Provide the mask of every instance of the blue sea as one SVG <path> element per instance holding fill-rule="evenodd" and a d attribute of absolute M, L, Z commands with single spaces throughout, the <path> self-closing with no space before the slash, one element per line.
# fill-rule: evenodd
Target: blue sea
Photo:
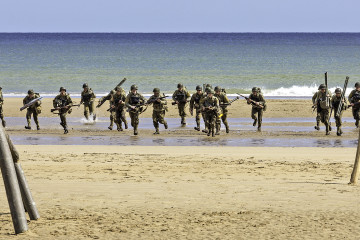
<path fill-rule="evenodd" d="M 349 89 L 360 79 L 360 33 L 0 33 L 0 85 L 5 96 L 24 96 L 29 88 L 46 96 L 54 96 L 61 86 L 67 87 L 69 93 L 79 97 L 84 82 L 88 83 L 98 96 L 106 94 L 125 77 L 128 79 L 123 86 L 128 90 L 132 84 L 138 84 L 140 93 L 151 94 L 153 87 L 158 87 L 165 93 L 172 93 L 180 81 L 192 92 L 196 86 L 208 83 L 224 87 L 229 94 L 240 93 L 248 93 L 253 86 L 261 87 L 265 95 L 295 97 L 310 96 L 317 90 L 317 86 L 324 82 L 324 72 L 328 72 L 330 89 L 342 86 L 346 76 L 350 76 Z"/>

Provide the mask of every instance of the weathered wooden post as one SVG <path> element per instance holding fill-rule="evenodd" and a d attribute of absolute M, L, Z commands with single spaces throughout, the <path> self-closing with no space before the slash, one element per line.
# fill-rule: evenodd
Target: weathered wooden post
<path fill-rule="evenodd" d="M 24 207 L 19 186 L 12 156 L 4 129 L 0 124 L 0 164 L 1 170 L 6 192 L 10 210 L 15 231 L 16 234 L 24 232 L 28 230 L 28 227 Z"/>
<path fill-rule="evenodd" d="M 349 184 L 354 185 L 357 183 L 359 171 L 359 165 L 360 149 L 360 130 L 359 132 L 358 143 L 356 155 L 355 160 L 353 171 L 351 175 L 351 178 Z"/>

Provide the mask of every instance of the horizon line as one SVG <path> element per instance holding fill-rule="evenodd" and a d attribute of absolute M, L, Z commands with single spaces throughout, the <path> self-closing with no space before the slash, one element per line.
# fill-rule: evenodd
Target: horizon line
<path fill-rule="evenodd" d="M 57 33 L 70 33 L 68 34 L 74 33 L 78 34 L 80 33 L 87 34 L 91 33 L 92 34 L 96 33 L 103 34 L 110 34 L 108 33 L 115 34 L 187 34 L 206 33 L 212 33 L 216 34 L 221 33 L 226 33 L 230 34 L 234 33 L 238 34 L 238 33 L 242 34 L 255 33 L 267 33 L 271 34 L 280 33 L 310 33 L 308 34 L 317 33 L 360 33 L 360 32 L 340 32 L 342 31 L 336 32 L 338 31 L 332 32 L 296 32 L 298 31 L 290 32 L 262 32 L 214 32 L 75 32 L 77 31 L 71 32 L 44 32 L 31 32 L 33 31 L 26 32 L 22 32 L 18 31 L 20 32 L 0 32 L 0 34 L 14 34 L 25 33 L 29 34 L 34 33 L 50 33 L 48 34 Z"/>

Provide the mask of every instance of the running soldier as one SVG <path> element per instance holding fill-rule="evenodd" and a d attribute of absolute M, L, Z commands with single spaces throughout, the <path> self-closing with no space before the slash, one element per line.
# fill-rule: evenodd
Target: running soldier
<path fill-rule="evenodd" d="M 129 113 L 131 120 L 131 125 L 134 129 L 134 135 L 138 135 L 138 131 L 139 117 L 140 114 L 143 110 L 143 106 L 146 105 L 146 100 L 142 95 L 137 92 L 138 88 L 136 85 L 132 85 L 130 93 L 127 95 L 126 99 L 125 104 L 129 109 Z"/>
<path fill-rule="evenodd" d="M 351 91 L 351 92 L 348 97 L 349 102 L 352 107 L 352 113 L 355 120 L 356 120 L 355 125 L 358 129 L 359 125 L 359 120 L 360 118 L 359 114 L 360 106 L 360 83 L 358 82 L 356 82 L 355 85 L 355 89 Z"/>
<path fill-rule="evenodd" d="M 27 122 L 27 126 L 25 126 L 25 129 L 27 129 L 31 130 L 31 115 L 33 115 L 33 118 L 38 130 L 40 130 L 40 128 L 38 120 L 38 116 L 41 112 L 41 101 L 39 101 L 34 104 L 28 107 L 27 110 L 26 116 Z M 39 93 L 34 93 L 34 92 L 31 88 L 29 91 L 28 89 L 28 94 L 23 100 L 23 105 L 24 105 L 35 99 L 40 97 Z"/>
<path fill-rule="evenodd" d="M 205 96 L 206 95 L 202 92 L 202 88 L 199 84 L 197 87 L 196 85 L 196 93 L 193 94 L 190 100 L 190 112 L 192 116 L 193 114 L 193 112 L 195 108 L 196 118 L 196 122 L 197 126 L 193 128 L 196 129 L 194 130 L 200 131 L 200 116 L 201 114 L 205 123 L 205 120 L 204 113 L 201 111 L 200 102 Z"/>
<path fill-rule="evenodd" d="M 179 83 L 177 86 L 178 89 L 175 91 L 172 97 L 173 101 L 174 101 L 173 105 L 175 105 L 175 103 L 178 107 L 179 114 L 181 118 L 181 125 L 184 126 L 186 125 L 186 114 L 185 110 L 188 100 L 189 102 L 190 95 L 188 91 L 184 88 L 183 84 Z"/>
<path fill-rule="evenodd" d="M 226 128 L 226 133 L 229 133 L 229 126 L 227 120 L 227 113 L 228 115 L 227 105 L 225 105 L 229 103 L 229 99 L 227 98 L 226 93 L 222 92 L 222 89 L 218 86 L 216 86 L 214 90 L 215 90 L 215 98 L 216 96 L 219 100 L 219 102 L 221 110 L 221 115 L 220 113 L 221 119 Z M 221 124 L 220 117 L 217 119 L 216 130 L 216 135 L 219 135 L 220 133 Z"/>
<path fill-rule="evenodd" d="M 119 127 L 116 121 L 115 121 L 116 117 L 116 114 L 115 109 L 112 108 L 111 100 L 116 91 L 115 90 L 111 90 L 109 94 L 105 96 L 100 98 L 97 106 L 95 107 L 98 108 L 108 100 L 110 105 L 110 109 L 108 110 L 110 113 L 110 124 L 108 128 L 110 130 L 114 129 L 113 128 L 114 120 L 116 124 L 117 126 L 118 131 L 119 129 Z"/>
<path fill-rule="evenodd" d="M 70 114 L 72 110 L 71 108 L 73 104 L 71 97 L 66 93 L 66 89 L 63 87 L 61 87 L 59 91 L 61 93 L 55 97 L 53 101 L 53 105 L 54 109 L 59 111 L 59 114 L 61 122 L 60 124 L 64 129 L 64 134 L 67 134 L 68 132 L 66 117 L 67 113 L 69 113 Z"/>
<path fill-rule="evenodd" d="M 151 96 L 147 102 L 147 104 L 153 104 L 153 115 L 152 113 L 153 124 L 155 128 L 155 130 L 154 134 L 160 134 L 159 129 L 159 123 L 163 124 L 166 130 L 168 127 L 166 120 L 164 119 L 166 111 L 167 111 L 167 104 L 166 97 L 164 96 L 160 97 L 160 89 L 158 88 L 154 88 L 153 91 L 154 95 Z"/>
<path fill-rule="evenodd" d="M 87 120 L 89 120 L 89 115 L 92 115 L 93 117 L 94 122 L 96 118 L 96 113 L 94 116 L 94 101 L 96 97 L 96 96 L 92 90 L 88 85 L 89 84 L 85 83 L 83 85 L 83 90 L 81 93 L 81 100 L 80 104 L 84 104 L 84 115 Z"/>
<path fill-rule="evenodd" d="M 2 126 L 5 127 L 6 127 L 6 121 L 4 120 L 3 109 L 3 103 L 4 101 L 2 91 L 2 87 L 0 87 L 0 118 L 2 122 Z"/>
<path fill-rule="evenodd" d="M 215 135 L 216 120 L 218 119 L 219 111 L 219 99 L 212 95 L 214 95 L 214 91 L 212 90 L 210 90 L 207 94 L 207 95 L 202 102 L 201 106 L 203 111 L 206 113 L 206 120 L 208 127 L 208 131 L 207 136 L 213 135 L 211 136 L 214 137 Z"/>
<path fill-rule="evenodd" d="M 125 91 L 120 87 L 116 87 L 116 92 L 112 97 L 110 103 L 111 103 L 111 107 L 110 111 L 114 112 L 115 114 L 115 121 L 117 126 L 117 130 L 119 131 L 123 131 L 122 124 L 123 121 L 125 129 L 128 129 L 127 121 L 125 115 L 125 102 L 126 98 Z"/>
<path fill-rule="evenodd" d="M 246 100 L 247 100 L 247 104 L 251 104 L 252 105 L 252 109 L 251 116 L 253 120 L 254 118 L 253 126 L 255 127 L 257 123 L 258 125 L 258 131 L 261 132 L 262 121 L 263 111 L 265 110 L 266 106 L 266 102 L 264 98 L 259 89 L 260 88 L 254 87 L 252 88 L 252 92 Z M 258 117 L 256 117 L 256 112 L 258 115 Z"/>
<path fill-rule="evenodd" d="M 336 124 L 337 130 L 337 136 L 341 136 L 343 132 L 341 128 L 342 124 L 342 116 L 344 109 L 345 111 L 347 107 L 346 105 L 347 103 L 345 98 L 343 101 L 342 108 L 340 111 L 340 112 L 339 116 L 336 116 L 336 114 L 338 110 L 341 99 L 341 94 L 342 92 L 340 88 L 338 88 L 335 90 L 335 94 L 332 98 L 331 101 L 334 112 L 334 116 Z"/>
<path fill-rule="evenodd" d="M 331 92 L 328 90 L 327 94 L 326 91 L 326 85 L 322 83 L 319 87 L 320 90 L 313 96 L 313 107 L 315 107 L 317 111 L 317 119 L 316 117 L 317 122 L 317 126 L 315 126 L 315 129 L 318 130 L 320 129 L 318 120 L 320 120 L 325 125 L 326 129 L 326 135 L 329 135 L 330 133 L 329 114 L 329 110 L 331 107 Z"/>

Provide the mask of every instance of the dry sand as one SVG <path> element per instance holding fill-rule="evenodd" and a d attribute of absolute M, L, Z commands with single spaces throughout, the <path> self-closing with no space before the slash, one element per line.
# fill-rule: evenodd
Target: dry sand
<path fill-rule="evenodd" d="M 150 147 L 130 146 L 126 147 L 110 146 L 18 146 L 23 167 L 42 218 L 29 223 L 30 232 L 15 236 L 3 187 L 1 185 L 0 210 L 0 239 L 358 239 L 360 232 L 360 187 L 348 185 L 356 148 L 250 148 L 228 147 Z"/>
<path fill-rule="evenodd" d="M 271 99 L 267 101 L 268 108 L 263 118 L 267 118 L 298 117 L 315 117 L 315 115 L 312 111 L 312 103 L 311 99 L 307 100 L 287 100 Z M 19 112 L 20 107 L 22 107 L 22 99 L 18 98 L 5 98 L 4 107 L 4 111 L 5 117 L 23 117 L 26 115 L 26 111 Z M 229 111 L 229 117 L 231 118 L 250 117 L 251 106 L 246 104 L 245 99 L 240 99 L 228 107 Z M 51 98 L 46 98 L 42 100 L 42 109 L 41 117 L 57 117 L 57 115 L 52 114 L 49 109 L 53 108 Z M 170 118 L 175 117 L 179 117 L 177 107 L 172 105 L 170 100 L 168 102 L 169 112 L 166 113 L 166 117 Z M 109 108 L 109 103 L 107 102 L 97 109 L 98 116 L 108 116 L 109 112 L 105 111 Z M 75 117 L 83 117 L 83 106 L 80 107 L 74 107 L 70 116 Z M 152 107 L 149 107 L 147 111 L 142 114 L 141 117 L 151 117 L 152 113 Z M 343 116 L 346 117 L 351 117 L 351 110 L 347 110 Z M 72 101 L 79 103 L 80 99 L 75 97 Z M 188 111 L 188 115 L 190 115 Z"/>

